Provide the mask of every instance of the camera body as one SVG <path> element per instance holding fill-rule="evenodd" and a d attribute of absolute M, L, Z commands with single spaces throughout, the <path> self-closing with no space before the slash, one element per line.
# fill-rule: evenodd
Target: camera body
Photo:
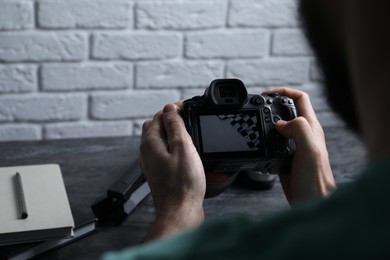
<path fill-rule="evenodd" d="M 264 96 L 248 94 L 244 83 L 238 79 L 215 79 L 206 90 L 203 96 L 196 96 L 183 102 L 183 116 L 187 130 L 190 135 L 203 163 L 204 168 L 206 172 L 216 172 L 231 173 L 246 170 L 253 170 L 276 174 L 284 173 L 290 171 L 292 158 L 295 148 L 293 141 L 285 138 L 276 131 L 275 124 L 280 119 L 288 121 L 298 116 L 293 100 L 289 98 L 276 93 Z"/>

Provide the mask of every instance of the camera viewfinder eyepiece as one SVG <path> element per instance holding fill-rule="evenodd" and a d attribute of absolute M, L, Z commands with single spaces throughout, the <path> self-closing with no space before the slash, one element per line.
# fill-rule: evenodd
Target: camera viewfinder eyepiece
<path fill-rule="evenodd" d="M 227 107 L 233 107 L 239 108 L 243 107 L 246 102 L 248 98 L 248 94 L 246 88 L 244 84 L 241 80 L 237 79 L 219 79 L 211 82 L 210 86 L 205 90 L 205 96 L 209 98 L 213 105 Z"/>

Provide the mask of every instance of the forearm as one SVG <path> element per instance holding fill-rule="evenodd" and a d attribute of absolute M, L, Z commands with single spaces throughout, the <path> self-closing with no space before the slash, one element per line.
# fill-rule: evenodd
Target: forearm
<path fill-rule="evenodd" d="M 319 196 L 326 197 L 333 193 L 333 192 L 337 187 L 332 171 L 329 161 L 328 155 L 329 154 L 325 153 L 318 168 L 319 168 L 319 173 L 316 175 L 319 176 L 317 180 L 318 192 Z"/>
<path fill-rule="evenodd" d="M 156 212 L 156 218 L 150 230 L 145 239 L 145 243 L 146 242 L 171 236 L 192 228 L 196 227 L 203 223 L 204 218 L 204 214 L 203 207 L 193 207 L 190 205 L 178 208 L 174 207 L 169 207 L 165 209 Z"/>

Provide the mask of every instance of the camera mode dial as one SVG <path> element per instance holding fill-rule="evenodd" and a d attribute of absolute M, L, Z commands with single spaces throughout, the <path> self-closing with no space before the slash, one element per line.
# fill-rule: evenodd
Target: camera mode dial
<path fill-rule="evenodd" d="M 250 103 L 255 106 L 260 106 L 264 104 L 264 98 L 262 96 L 258 95 L 253 95 L 250 100 Z"/>

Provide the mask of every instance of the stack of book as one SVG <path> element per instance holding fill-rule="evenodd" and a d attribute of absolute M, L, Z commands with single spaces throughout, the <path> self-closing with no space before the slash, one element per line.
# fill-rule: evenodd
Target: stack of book
<path fill-rule="evenodd" d="M 54 163 L 49 165 L 32 165 L 26 166 L 4 167 L 0 167 L 0 259 L 27 259 L 38 255 L 50 250 L 69 243 L 92 232 L 95 228 L 95 224 L 96 220 L 92 214 L 86 216 L 74 210 L 72 214 L 61 172 L 60 167 Z"/>

